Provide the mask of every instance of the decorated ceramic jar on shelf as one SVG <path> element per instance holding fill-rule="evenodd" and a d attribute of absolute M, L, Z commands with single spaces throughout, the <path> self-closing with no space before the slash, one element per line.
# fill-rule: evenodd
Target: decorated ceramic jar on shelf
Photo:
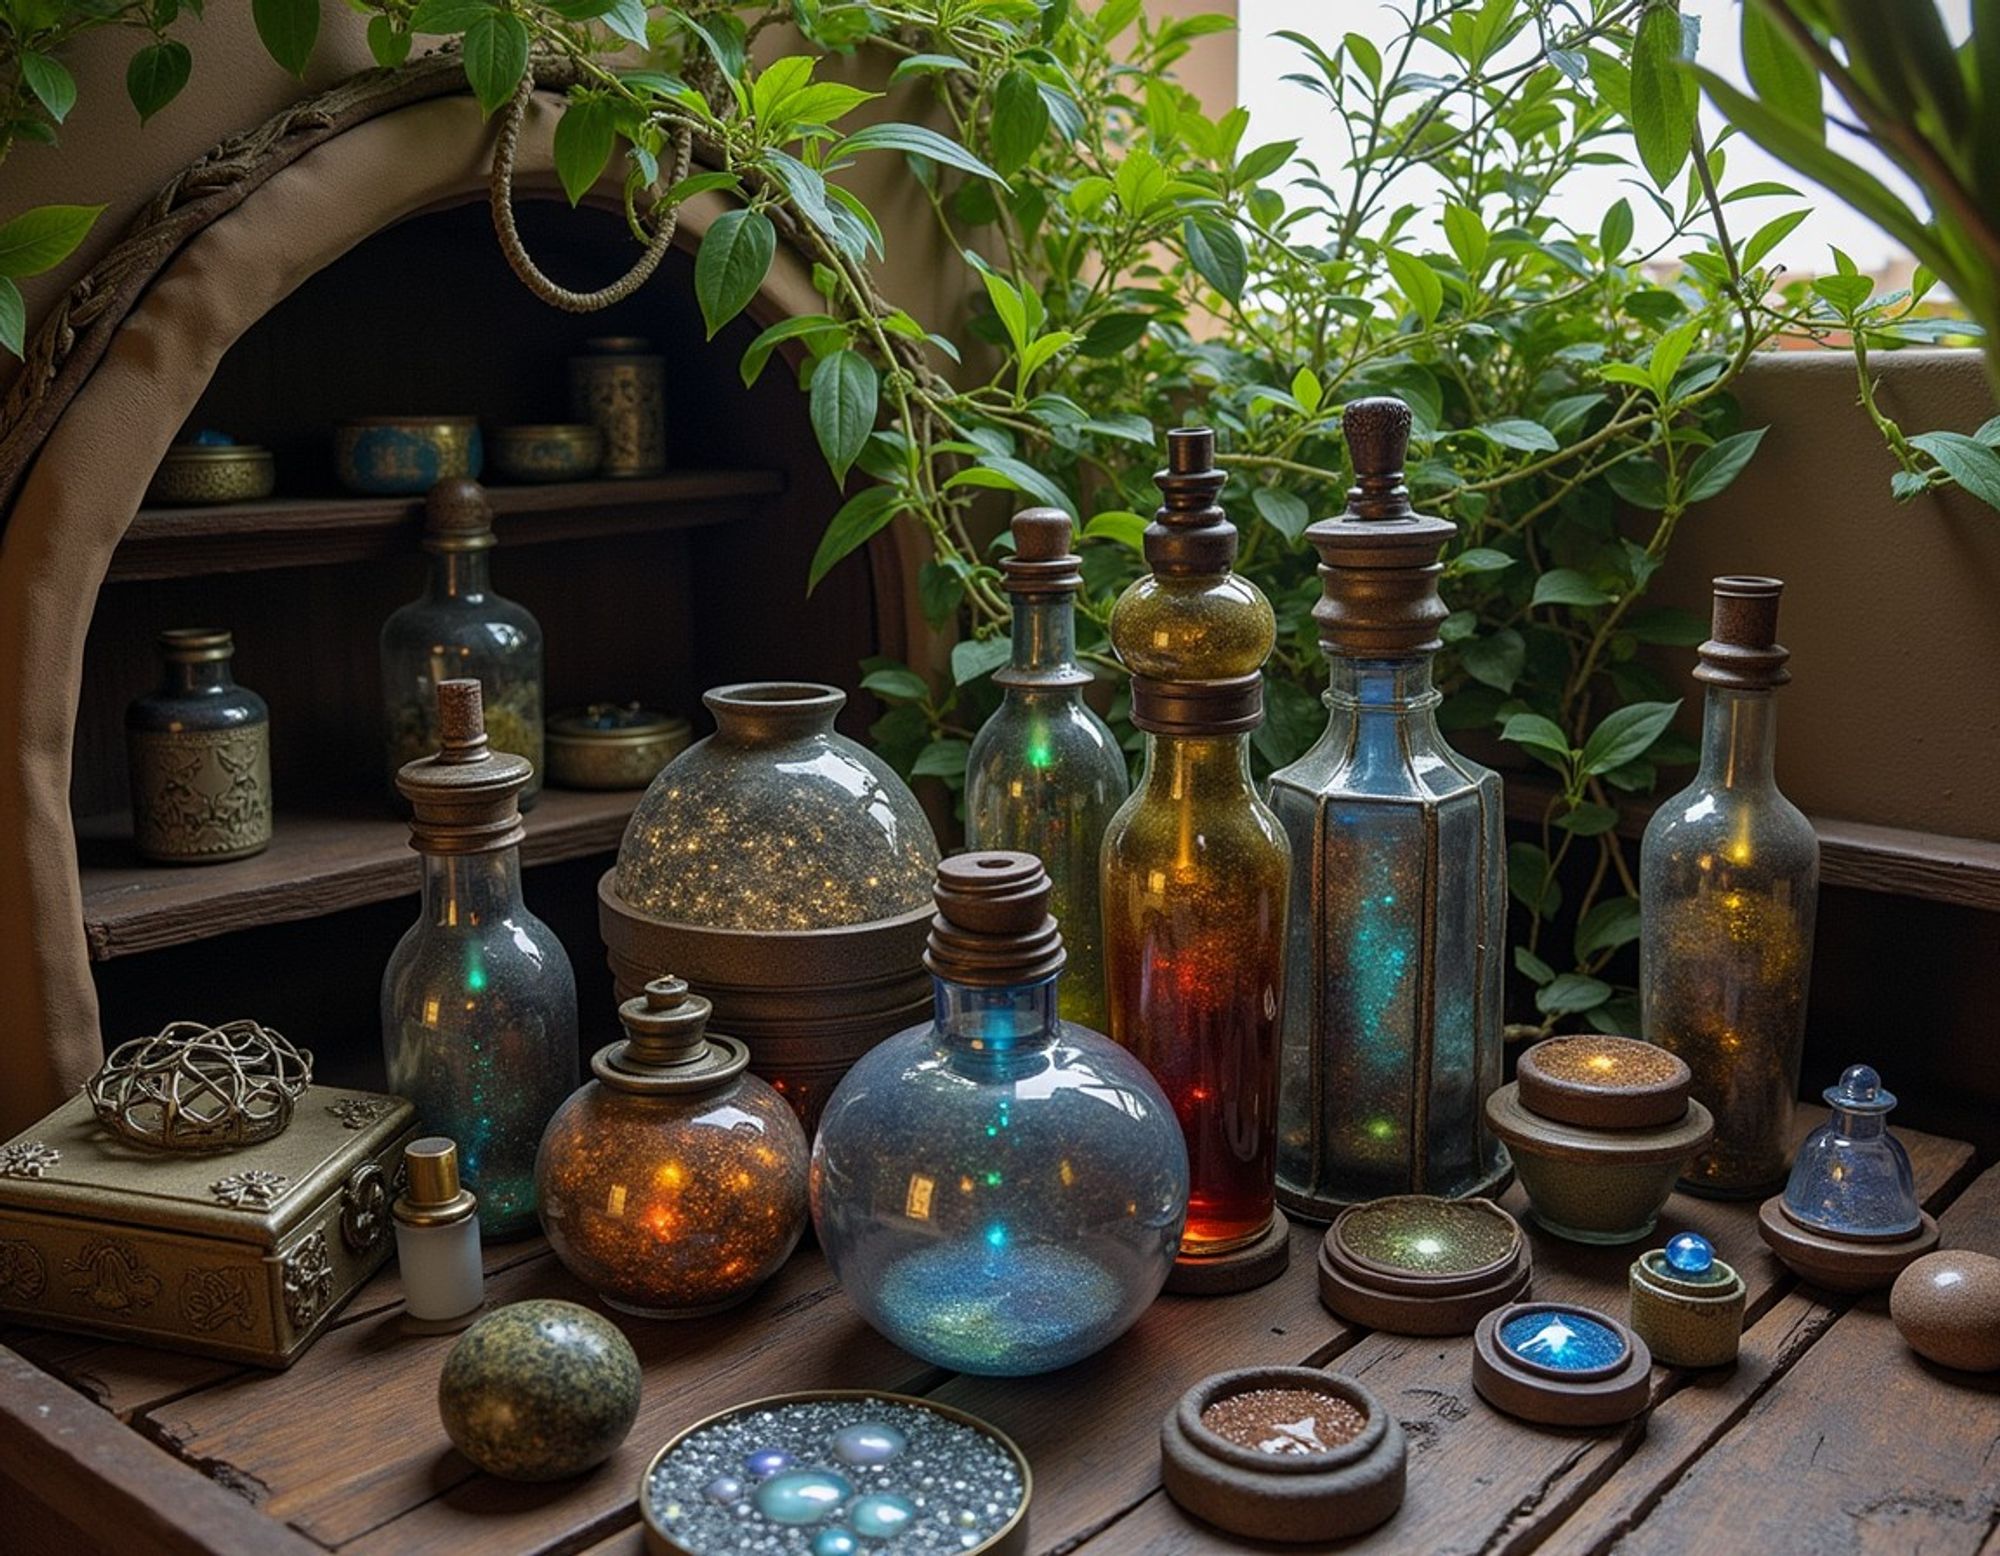
<path fill-rule="evenodd" d="M 157 639 L 163 674 L 158 687 L 130 704 L 125 720 L 136 850 L 147 859 L 166 864 L 218 863 L 255 855 L 269 846 L 273 833 L 269 710 L 262 697 L 233 681 L 234 638 L 226 629 L 182 628 L 163 631 Z"/>

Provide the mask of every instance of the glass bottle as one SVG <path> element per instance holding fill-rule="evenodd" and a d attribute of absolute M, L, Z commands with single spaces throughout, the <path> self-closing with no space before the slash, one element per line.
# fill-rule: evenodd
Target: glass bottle
<path fill-rule="evenodd" d="M 1000 564 L 1012 602 L 1012 660 L 992 677 L 1005 690 L 1003 704 L 980 729 L 970 749 L 966 794 L 966 835 L 969 848 L 1022 850 L 1042 858 L 1053 884 L 1052 910 L 1062 927 L 1069 958 L 1061 995 L 1063 1018 L 1100 1030 L 1107 1024 L 1101 945 L 1099 858 L 1105 827 L 1130 790 L 1125 758 L 1111 730 L 1082 698 L 1094 676 L 1076 662 L 1074 597 L 1082 582 L 1080 558 L 1070 554 L 1071 518 L 1055 508 L 1034 508 L 1016 515 L 1011 525 L 1016 550 Z"/>
<path fill-rule="evenodd" d="M 149 861 L 182 864 L 229 861 L 261 853 L 272 841 L 272 813 L 268 706 L 259 695 L 233 682 L 233 638 L 226 629 L 186 628 L 162 631 L 157 638 L 163 676 L 157 688 L 129 705 L 125 720 L 136 850 Z"/>
<path fill-rule="evenodd" d="M 573 971 L 561 942 L 522 902 L 519 845 L 524 832 L 515 800 L 529 775 L 525 757 L 489 751 L 483 727 L 479 681 L 448 678 L 436 687 L 441 750 L 402 769 L 397 784 L 413 807 L 412 844 L 423 856 L 423 908 L 388 960 L 380 995 L 389 1089 L 412 1099 L 424 1129 L 457 1141 L 463 1178 L 477 1197 L 481 1231 L 491 1239 L 535 1231 L 534 1161 L 543 1128 L 578 1080 L 578 1013 Z"/>
<path fill-rule="evenodd" d="M 425 595 L 393 611 L 381 630 L 379 650 L 387 733 L 387 767 L 392 784 L 403 767 L 439 749 L 435 689 L 444 679 L 470 677 L 482 684 L 487 733 L 494 749 L 523 757 L 532 765 L 519 808 L 531 809 L 540 792 L 544 762 L 543 643 L 542 629 L 528 610 L 491 590 L 488 554 L 495 543 L 491 509 L 483 487 L 468 479 L 441 480 L 427 495 L 423 547 L 430 555 Z"/>
<path fill-rule="evenodd" d="M 1101 861 L 1110 1034 L 1140 1057 L 1173 1102 L 1190 1151 L 1191 1191 L 1183 1256 L 1199 1260 L 1256 1244 L 1274 1229 L 1278 1042 L 1290 849 L 1250 776 L 1248 736 L 1262 720 L 1261 666 L 1275 644 L 1274 612 L 1255 585 L 1231 571 L 1237 533 L 1214 502 L 1227 478 L 1213 466 L 1213 433 L 1201 427 L 1169 432 L 1169 468 L 1156 476 L 1165 500 L 1144 538 L 1151 573 L 1130 586 L 1114 608 L 1110 631 L 1114 647 L 1132 673 L 1132 720 L 1147 736 L 1141 783 L 1108 826 Z"/>
<path fill-rule="evenodd" d="M 1801 1227 L 1835 1237 L 1883 1241 L 1913 1236 L 1923 1224 L 1912 1168 L 1905 1146 L 1888 1131 L 1887 1118 L 1898 1102 L 1871 1066 L 1857 1065 L 1844 1070 L 1839 1083 L 1821 1093 L 1832 1110 L 1829 1119 L 1809 1135 L 1792 1166 L 1783 1195 L 1783 1212 Z"/>
<path fill-rule="evenodd" d="M 452 1329 L 469 1327 L 479 1314 L 484 1300 L 484 1276 L 476 1198 L 460 1186 L 455 1142 L 441 1136 L 418 1138 L 405 1147 L 403 1167 L 407 1186 L 391 1205 L 399 1274 L 403 1290 L 405 1319 L 421 1326 Z"/>
<path fill-rule="evenodd" d="M 600 1049 L 592 1059 L 593 1078 L 560 1107 L 543 1136 L 534 1171 L 542 1225 L 562 1264 L 617 1309 L 649 1317 L 693 1317 L 726 1309 L 743 1300 L 780 1268 L 803 1234 L 807 1218 L 808 1140 L 794 1110 L 768 1083 L 746 1073 L 750 1051 L 741 1040 L 705 1030 L 713 1008 L 677 977 L 648 981 L 643 994 L 619 1006 L 627 1038 Z"/>
<path fill-rule="evenodd" d="M 1119 1046 L 1057 1014 L 1064 939 L 1048 911 L 1052 883 L 1037 859 L 1021 853 L 985 852 L 950 857 L 937 866 L 935 917 L 925 958 L 934 978 L 934 1019 L 881 1042 L 849 1071 L 827 1103 L 813 1148 L 810 1205 L 819 1240 L 836 1277 L 867 1321 L 903 1348 L 936 1365 L 976 1374 L 1016 1376 L 1052 1370 L 1093 1353 L 1125 1332 L 1157 1295 L 1172 1268 L 1188 1203 L 1188 1157 L 1166 1096 L 1141 1066 Z"/>
<path fill-rule="evenodd" d="M 1323 1221 L 1348 1204 L 1413 1192 L 1455 1198 L 1493 1193 L 1508 1173 L 1507 1154 L 1484 1120 L 1484 1102 L 1502 1083 L 1506 897 L 1501 779 L 1453 750 L 1438 732 L 1431 662 L 1447 610 L 1438 597 L 1439 551 L 1456 530 L 1447 520 L 1415 514 L 1401 478 L 1411 412 L 1400 400 L 1379 397 L 1349 404 L 1342 426 L 1357 478 L 1346 514 L 1305 531 L 1321 557 L 1322 601 L 1314 611 L 1331 668 L 1327 728 L 1315 746 L 1270 781 L 1271 800 L 1295 852 L 1283 1041 L 1278 1162 L 1279 1197 L 1287 1209 Z"/>
<path fill-rule="evenodd" d="M 1689 1190 L 1727 1198 L 1765 1195 L 1785 1179 L 1801 1063 L 1817 891 L 1819 848 L 1811 823 L 1781 794 L 1774 781 L 1775 689 L 1789 680 L 1788 651 L 1774 641 L 1782 582 L 1769 578 L 1725 577 L 1714 580 L 1713 638 L 1701 646 L 1695 677 L 1707 684 L 1700 769 L 1691 785 L 1660 806 L 1644 833 L 1641 866 L 1641 984 L 1643 1035 L 1680 1056 L 1693 1071 L 1693 1093 L 1716 1117 L 1716 1138 L 1682 1181 Z"/>

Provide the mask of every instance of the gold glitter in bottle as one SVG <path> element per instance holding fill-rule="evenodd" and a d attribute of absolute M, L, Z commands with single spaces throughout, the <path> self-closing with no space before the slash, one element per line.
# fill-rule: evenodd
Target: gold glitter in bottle
<path fill-rule="evenodd" d="M 1213 433 L 1204 428 L 1169 432 L 1169 465 L 1156 478 L 1166 499 L 1144 541 L 1152 572 L 1127 589 L 1114 610 L 1110 637 L 1132 674 L 1133 723 L 1147 735 L 1144 777 L 1107 829 L 1102 859 L 1106 970 L 1112 1035 L 1144 1061 L 1173 1103 L 1189 1148 L 1192 1187 L 1183 1255 L 1215 1255 L 1252 1243 L 1269 1226 L 1274 1212 L 1278 1038 L 1290 850 L 1274 816 L 1257 795 L 1249 772 L 1248 735 L 1262 720 L 1261 668 L 1275 641 L 1274 613 L 1256 586 L 1230 571 L 1238 536 L 1215 503 L 1226 477 L 1213 466 Z"/>
<path fill-rule="evenodd" d="M 1641 990 L 1644 1035 L 1684 1059 L 1693 1073 L 1692 1094 L 1716 1115 L 1716 1138 L 1682 1181 L 1692 1191 L 1726 1197 L 1762 1196 L 1784 1182 L 1800 1070 L 1817 890 L 1819 847 L 1810 823 L 1779 791 L 1774 778 L 1775 690 L 1789 680 L 1788 651 L 1775 642 L 1780 580 L 1724 576 L 1714 581 L 1713 638 L 1701 646 L 1695 677 L 1706 683 L 1702 760 L 1693 784 L 1661 805 L 1647 829 L 1642 850 Z"/>

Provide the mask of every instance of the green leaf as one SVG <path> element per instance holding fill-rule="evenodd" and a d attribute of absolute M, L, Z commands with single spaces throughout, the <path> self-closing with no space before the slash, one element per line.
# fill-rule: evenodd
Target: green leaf
<path fill-rule="evenodd" d="M 1560 909 L 1562 894 L 1559 883 L 1554 879 L 1548 855 L 1537 845 L 1518 842 L 1509 845 L 1507 856 L 1508 876 L 1510 894 L 1539 919 L 1551 917 Z"/>
<path fill-rule="evenodd" d="M 1436 272 L 1420 258 L 1400 249 L 1388 248 L 1383 251 L 1384 259 L 1398 288 L 1425 324 L 1429 326 L 1435 319 L 1443 303 L 1442 283 Z"/>
<path fill-rule="evenodd" d="M 1504 418 L 1493 422 L 1481 424 L 1476 430 L 1501 447 L 1524 452 L 1555 452 L 1560 447 L 1553 434 L 1538 422 L 1523 418 Z"/>
<path fill-rule="evenodd" d="M 1123 313 L 1103 316 L 1094 323 L 1086 333 L 1080 349 L 1083 355 L 1094 358 L 1103 358 L 1118 355 L 1137 343 L 1145 334 L 1151 321 L 1150 316 L 1142 313 Z"/>
<path fill-rule="evenodd" d="M 1139 554 L 1143 554 L 1143 535 L 1148 521 L 1136 512 L 1121 510 L 1110 510 L 1093 515 L 1083 530 L 1084 537 L 1109 539 Z"/>
<path fill-rule="evenodd" d="M 1489 233 L 1482 219 L 1475 210 L 1458 203 L 1447 203 L 1442 214 L 1442 225 L 1448 243 L 1470 278 L 1476 283 L 1482 272 L 1490 241 Z"/>
<path fill-rule="evenodd" d="M 1016 68 L 1003 73 L 994 91 L 988 133 L 993 165 L 1002 175 L 1011 174 L 1026 164 L 1043 141 L 1049 126 L 1049 112 L 1036 80 L 1024 70 Z"/>
<path fill-rule="evenodd" d="M 1475 547 L 1461 553 L 1447 564 L 1447 574 L 1483 573 L 1500 571 L 1515 565 L 1517 559 L 1497 549 L 1484 547 Z"/>
<path fill-rule="evenodd" d="M 55 122 L 62 123 L 76 100 L 77 88 L 73 77 L 66 67 L 53 57 L 41 53 L 27 52 L 20 56 L 21 75 L 37 99 Z"/>
<path fill-rule="evenodd" d="M 1556 975 L 1553 969 L 1525 946 L 1517 945 L 1512 949 L 1515 968 L 1537 986 L 1544 985 L 1552 981 Z"/>
<path fill-rule="evenodd" d="M 919 570 L 918 581 L 919 602 L 926 620 L 935 629 L 941 629 L 954 620 L 964 596 L 964 582 L 960 572 L 934 561 L 926 561 Z"/>
<path fill-rule="evenodd" d="M 1699 93 L 1695 80 L 1680 66 L 1683 38 L 1680 15 L 1671 5 L 1656 5 L 1645 11 L 1634 38 L 1631 67 L 1631 125 L 1640 160 L 1658 189 L 1666 190 L 1687 160 L 1695 127 Z"/>
<path fill-rule="evenodd" d="M 829 315 L 814 313 L 791 316 L 764 330 L 745 349 L 740 366 L 740 374 L 746 387 L 757 382 L 774 348 L 787 340 L 840 329 L 839 323 Z"/>
<path fill-rule="evenodd" d="M 1989 419 L 1971 434 L 1975 440 L 1989 447 L 2000 449 L 2000 414 Z"/>
<path fill-rule="evenodd" d="M 257 32 L 271 58 L 283 69 L 294 76 L 301 76 L 315 44 L 320 20 L 320 0 L 253 0 L 252 9 Z"/>
<path fill-rule="evenodd" d="M 906 701 L 923 701 L 929 696 L 929 689 L 922 677 L 905 667 L 896 667 L 876 670 L 863 677 L 860 684 L 862 688 L 884 698 Z"/>
<path fill-rule="evenodd" d="M 1587 608 L 1610 604 L 1611 597 L 1591 583 L 1585 575 L 1572 569 L 1558 568 L 1545 573 L 1537 579 L 1531 600 L 1531 606 L 1560 605 Z"/>
<path fill-rule="evenodd" d="M 1841 274 L 1816 278 L 1811 283 L 1812 292 L 1825 301 L 1837 312 L 1844 316 L 1851 316 L 1869 300 L 1873 290 L 1872 277 L 1855 274 Z"/>
<path fill-rule="evenodd" d="M 1310 511 L 1306 502 L 1295 493 L 1281 487 L 1259 486 L 1252 490 L 1252 501 L 1260 517 L 1289 541 L 1296 541 L 1311 521 Z"/>
<path fill-rule="evenodd" d="M 66 259 L 85 238 L 105 206 L 49 205 L 32 208 L 0 226 L 0 277 L 17 278 L 41 274 Z"/>
<path fill-rule="evenodd" d="M 828 525 L 809 567 L 807 594 L 811 593 L 834 566 L 886 526 L 899 510 L 899 495 L 893 487 L 871 486 L 858 493 L 842 505 Z"/>
<path fill-rule="evenodd" d="M 641 49 L 648 48 L 650 43 L 647 26 L 647 8 L 644 0 L 614 0 L 602 13 L 602 19 L 608 30 Z"/>
<path fill-rule="evenodd" d="M 1511 692 L 1525 667 L 1525 643 L 1520 633 L 1512 628 L 1503 628 L 1497 633 L 1467 643 L 1460 651 L 1460 659 L 1466 671 L 1473 679 L 1504 693 Z"/>
<path fill-rule="evenodd" d="M 1580 919 L 1575 935 L 1573 949 L 1579 961 L 1599 952 L 1614 950 L 1637 939 L 1641 931 L 1640 901 L 1636 897 L 1622 896 L 1597 903 Z"/>
<path fill-rule="evenodd" d="M 1011 656 L 1010 640 L 1003 635 L 981 639 L 964 640 L 954 645 L 950 657 L 954 683 L 961 686 L 985 676 L 1007 662 Z"/>
<path fill-rule="evenodd" d="M 1690 503 L 1706 501 L 1721 493 L 1735 480 L 1759 447 L 1767 427 L 1734 434 L 1724 438 L 1702 451 L 1690 469 L 1685 490 L 1685 500 Z"/>
<path fill-rule="evenodd" d="M 1604 774 L 1642 757 L 1658 736 L 1666 730 L 1681 705 L 1676 702 L 1637 702 L 1612 710 L 1586 740 L 1581 761 L 1582 771 L 1591 777 Z"/>
<path fill-rule="evenodd" d="M 1667 500 L 1665 472 L 1658 462 L 1645 453 L 1639 452 L 1609 467 L 1605 473 L 1606 482 L 1617 496 L 1630 505 L 1651 511 L 1664 510 Z"/>
<path fill-rule="evenodd" d="M 1247 273 L 1247 256 L 1240 236 L 1229 221 L 1211 216 L 1204 215 L 1189 218 L 1183 223 L 1182 234 L 1189 261 L 1200 276 L 1232 303 L 1240 301 Z"/>
<path fill-rule="evenodd" d="M 873 365 L 857 352 L 843 348 L 820 360 L 812 380 L 809 398 L 810 416 L 820 447 L 837 481 L 843 481 L 873 430 L 878 408 L 879 378 Z"/>
<path fill-rule="evenodd" d="M 16 282 L 8 277 L 0 275 L 0 346 L 19 357 L 24 350 L 26 317 L 24 298 Z"/>
<path fill-rule="evenodd" d="M 1549 752 L 1558 757 L 1565 768 L 1574 754 L 1566 733 L 1550 719 L 1533 713 L 1516 713 L 1508 719 L 1501 732 L 1502 738 L 1513 743 Z"/>
<path fill-rule="evenodd" d="M 874 100 L 881 95 L 838 82 L 814 82 L 786 98 L 779 106 L 779 116 L 790 124 L 831 126 L 864 103 Z"/>
<path fill-rule="evenodd" d="M 1976 439 L 1956 432 L 1938 431 L 1911 436 L 1909 442 L 1929 454 L 1965 491 L 1994 508 L 2000 509 L 2000 452 Z M 0 229 L 0 238 L 4 238 L 4 229 Z"/>
<path fill-rule="evenodd" d="M 1683 647 L 1696 646 L 1709 637 L 1709 619 L 1694 612 L 1672 607 L 1657 607 L 1635 612 L 1626 618 L 1622 629 L 1641 643 Z"/>
<path fill-rule="evenodd" d="M 772 222 L 760 212 L 740 209 L 727 212 L 717 218 L 703 238 L 695 264 L 695 289 L 709 339 L 746 307 L 762 285 L 775 254 L 776 233 Z"/>
<path fill-rule="evenodd" d="M 602 174 L 616 145 L 615 111 L 611 103 L 602 97 L 589 96 L 570 101 L 558 122 L 553 136 L 553 154 L 558 175 L 572 206 L 576 206 Z"/>
<path fill-rule="evenodd" d="M 1745 73 L 1750 84 L 1765 105 L 1794 124 L 1816 140 L 1824 141 L 1824 118 L 1820 77 L 1816 66 L 1755 0 L 1742 6 L 1741 49 Z"/>
<path fill-rule="evenodd" d="M 1252 150 L 1236 161 L 1232 177 L 1234 183 L 1239 186 L 1255 183 L 1282 168 L 1291 158 L 1299 143 L 1296 139 L 1267 143 Z"/>
<path fill-rule="evenodd" d="M 495 11 L 480 19 L 464 34 L 463 55 L 465 74 L 484 113 L 489 115 L 512 96 L 526 71 L 529 37 L 525 24 L 515 15 Z"/>
<path fill-rule="evenodd" d="M 735 189 L 740 183 L 738 176 L 731 172 L 715 170 L 690 175 L 672 186 L 663 197 L 670 204 L 681 204 L 699 194 L 718 189 Z"/>
<path fill-rule="evenodd" d="M 969 754 L 969 743 L 963 740 L 946 738 L 933 741 L 919 754 L 911 768 L 911 777 L 935 777 L 948 780 L 963 779 Z"/>
<path fill-rule="evenodd" d="M 494 7 L 489 0 L 421 0 L 409 17 L 409 32 L 420 35 L 459 35 L 493 13 Z"/>
<path fill-rule="evenodd" d="M 975 466 L 957 472 L 945 484 L 947 489 L 968 486 L 1021 492 L 1035 498 L 1044 505 L 1058 508 L 1065 512 L 1076 512 L 1070 497 L 1051 480 L 1027 464 L 1010 456 L 987 454 L 981 456 Z"/>
<path fill-rule="evenodd" d="M 1646 370 L 1657 395 L 1663 402 L 1669 398 L 1674 379 L 1699 335 L 1702 320 L 1695 318 L 1665 333 L 1656 341 L 1648 358 Z"/>
<path fill-rule="evenodd" d="M 1307 416 L 1315 415 L 1323 402 L 1324 391 L 1320 380 L 1310 367 L 1301 367 L 1294 376 L 1290 387 L 1293 396 Z"/>
<path fill-rule="evenodd" d="M 1634 219 L 1630 204 L 1625 198 L 1619 198 L 1606 212 L 1600 225 L 1599 236 L 1600 251 L 1605 261 L 1616 261 L 1623 253 L 1630 242 L 1634 231 Z"/>
<path fill-rule="evenodd" d="M 912 75 L 947 72 L 974 73 L 972 66 L 957 56 L 934 53 L 910 55 L 900 61 L 891 73 L 890 81 L 894 83 Z"/>
<path fill-rule="evenodd" d="M 1611 986 L 1598 979 L 1574 973 L 1559 974 L 1549 985 L 1536 992 L 1535 1005 L 1545 1015 L 1553 1017 L 1593 1009 L 1613 997 L 1614 991 Z M 1654 11 L 1653 15 L 1670 14 Z"/>
<path fill-rule="evenodd" d="M 921 157 L 1005 185 L 1005 179 L 968 150 L 935 131 L 921 126 L 894 123 L 868 125 L 836 144 L 828 161 L 857 152 L 869 150 L 896 150 Z"/>
<path fill-rule="evenodd" d="M 413 37 L 407 29 L 399 28 L 391 18 L 383 13 L 370 17 L 366 31 L 366 38 L 372 56 L 380 67 L 392 69 L 406 62 L 411 50 Z"/>
<path fill-rule="evenodd" d="M 1757 265 L 1792 231 L 1811 214 L 1810 208 L 1801 208 L 1783 214 L 1762 225 L 1745 244 L 1740 256 L 1741 264 L 1747 269 Z"/>
<path fill-rule="evenodd" d="M 1577 836 L 1595 836 L 1611 830 L 1618 824 L 1618 811 L 1608 806 L 1584 801 L 1554 819 L 1553 825 Z"/>
<path fill-rule="evenodd" d="M 186 84 L 191 73 L 192 59 L 187 47 L 174 39 L 145 46 L 134 54 L 128 66 L 126 77 L 127 92 L 143 123 L 173 100 Z"/>

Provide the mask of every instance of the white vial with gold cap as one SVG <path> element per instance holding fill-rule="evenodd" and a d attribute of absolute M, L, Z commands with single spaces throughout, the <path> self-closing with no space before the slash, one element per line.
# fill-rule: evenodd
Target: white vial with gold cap
<path fill-rule="evenodd" d="M 483 1305 L 483 1271 L 476 1197 L 459 1183 L 456 1145 L 452 1140 L 436 1136 L 417 1139 L 405 1148 L 408 1188 L 394 1201 L 393 1214 L 399 1262 L 405 1294 L 405 1316 L 412 1324 L 447 1330 L 469 1326 Z"/>

